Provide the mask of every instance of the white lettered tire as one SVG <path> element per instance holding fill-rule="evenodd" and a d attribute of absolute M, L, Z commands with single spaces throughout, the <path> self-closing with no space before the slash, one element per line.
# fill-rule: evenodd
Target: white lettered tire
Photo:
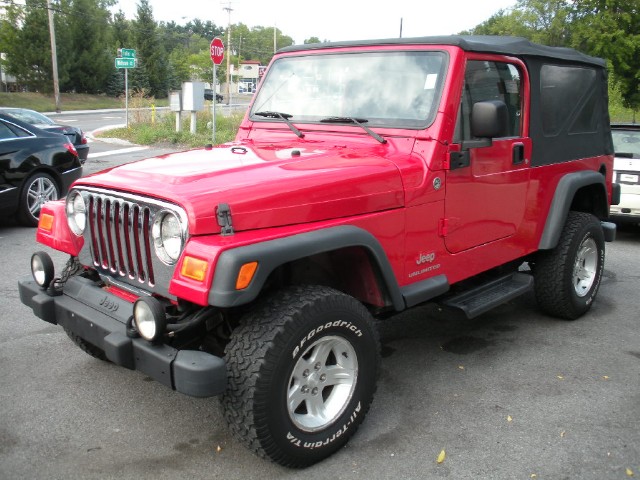
<path fill-rule="evenodd" d="M 369 409 L 375 391 L 380 361 L 378 336 L 369 313 L 361 303 L 344 293 L 322 286 L 294 286 L 278 293 L 242 319 L 240 326 L 235 330 L 227 347 L 226 358 L 229 373 L 227 391 L 222 398 L 225 416 L 235 437 L 259 455 L 289 467 L 305 467 L 325 458 L 343 446 L 355 432 Z"/>

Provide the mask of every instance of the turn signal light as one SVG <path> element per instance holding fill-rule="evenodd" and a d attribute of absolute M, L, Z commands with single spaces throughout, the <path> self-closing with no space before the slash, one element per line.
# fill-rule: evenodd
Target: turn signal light
<path fill-rule="evenodd" d="M 241 267 L 237 278 L 236 285 L 236 290 L 242 290 L 248 287 L 252 280 L 254 276 L 258 266 L 258 262 L 251 262 L 245 264 Z"/>
<path fill-rule="evenodd" d="M 40 215 L 39 219 L 39 223 L 38 227 L 43 230 L 49 233 L 53 232 L 52 231 L 54 216 L 49 214 L 44 214 L 44 213 Z"/>
<path fill-rule="evenodd" d="M 207 272 L 208 264 L 206 261 L 196 258 L 188 256 L 185 256 L 182 263 L 181 274 L 183 276 L 200 282 L 204 281 Z"/>

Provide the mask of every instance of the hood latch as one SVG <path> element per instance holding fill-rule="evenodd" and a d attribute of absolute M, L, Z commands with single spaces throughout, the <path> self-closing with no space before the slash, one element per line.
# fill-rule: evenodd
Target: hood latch
<path fill-rule="evenodd" d="M 229 205 L 225 203 L 222 203 L 217 205 L 217 213 L 216 211 L 218 225 L 221 227 L 221 235 L 226 236 L 233 235 L 234 233 L 232 222 L 231 211 Z"/>

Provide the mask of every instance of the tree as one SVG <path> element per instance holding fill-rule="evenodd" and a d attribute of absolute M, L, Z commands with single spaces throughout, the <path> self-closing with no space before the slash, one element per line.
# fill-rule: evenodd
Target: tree
<path fill-rule="evenodd" d="M 60 55 L 60 59 L 66 59 L 68 66 L 66 70 L 74 73 L 68 77 L 66 83 L 61 85 L 62 89 L 86 93 L 99 93 L 104 92 L 114 68 L 113 61 L 115 51 L 111 51 L 109 40 L 110 36 L 109 27 L 109 22 L 111 15 L 108 8 L 114 4 L 114 0 L 73 0 L 70 6 L 67 21 L 66 33 L 69 37 L 69 50 L 73 55 Z"/>
<path fill-rule="evenodd" d="M 130 21 L 126 19 L 124 14 L 121 10 L 113 15 L 110 28 L 112 41 L 114 45 L 112 50 L 113 50 L 114 55 L 118 48 L 130 48 L 133 46 L 132 29 L 132 25 Z"/>
<path fill-rule="evenodd" d="M 138 66 L 135 70 L 139 70 L 136 74 L 141 81 L 145 76 L 147 77 L 150 94 L 158 98 L 166 98 L 169 88 L 168 75 L 168 64 L 166 52 L 160 43 L 157 33 L 157 25 L 153 17 L 152 9 L 149 4 L 149 0 L 140 0 L 138 6 L 136 19 L 133 23 L 133 35 L 138 57 Z"/>
<path fill-rule="evenodd" d="M 607 59 L 611 65 L 617 86 L 620 90 L 624 106 L 638 112 L 640 108 L 640 0 L 577 0 L 576 5 L 576 18 L 574 28 L 573 46 L 579 49 Z"/>
<path fill-rule="evenodd" d="M 552 46 L 567 46 L 570 35 L 572 10 L 570 4 L 563 0 L 519 0 L 514 8 L 506 10 L 501 10 L 484 22 L 472 29 L 471 33 L 478 35 L 508 35 L 524 37 L 541 44 Z"/>
<path fill-rule="evenodd" d="M 47 7 L 46 0 L 27 0 L 24 6 L 13 4 L 6 7 L 6 14 L 2 24 L 3 51 L 7 54 L 6 66 L 8 73 L 15 75 L 21 82 L 33 90 L 48 92 L 53 91 L 51 53 Z M 66 78 L 65 69 L 59 64 L 59 77 L 62 83 Z M 64 48 L 63 42 L 58 42 L 58 49 Z"/>
<path fill-rule="evenodd" d="M 495 15 L 472 30 L 474 34 L 511 35 L 521 36 L 542 44 L 554 46 L 569 46 L 591 55 L 604 58 L 610 63 L 611 83 L 620 93 L 624 106 L 635 111 L 640 110 L 640 0 L 519 0 L 513 9 L 500 11 Z"/>

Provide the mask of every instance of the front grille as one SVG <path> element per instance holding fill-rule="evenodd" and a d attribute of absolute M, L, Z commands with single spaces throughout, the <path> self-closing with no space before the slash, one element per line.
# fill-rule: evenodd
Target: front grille
<path fill-rule="evenodd" d="M 88 220 L 88 227 L 90 238 L 91 253 L 94 266 L 103 271 L 107 270 L 113 274 L 153 287 L 155 283 L 152 253 L 152 246 L 150 242 L 153 219 L 152 210 L 150 206 L 104 194 L 87 192 Z"/>
<path fill-rule="evenodd" d="M 76 187 L 72 191 L 78 192 L 82 197 L 87 210 L 87 224 L 83 234 L 84 244 L 78 255 L 80 262 L 87 267 L 93 267 L 105 283 L 115 284 L 122 288 L 132 287 L 130 291 L 140 294 L 149 292 L 170 297 L 169 289 L 176 265 L 163 262 L 156 252 L 152 233 L 154 222 L 159 219 L 168 211 L 179 217 L 184 244 L 188 241 L 188 218 L 185 210 L 176 204 L 145 196 L 92 187 Z"/>

